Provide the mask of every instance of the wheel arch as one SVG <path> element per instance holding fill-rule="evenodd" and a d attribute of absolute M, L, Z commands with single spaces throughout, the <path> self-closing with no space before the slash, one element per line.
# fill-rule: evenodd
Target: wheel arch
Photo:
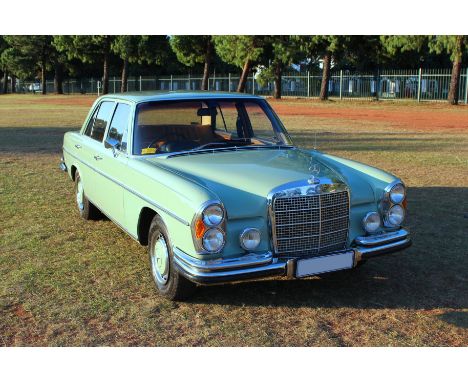
<path fill-rule="evenodd" d="M 138 240 L 141 245 L 148 245 L 148 239 L 149 229 L 152 221 L 155 216 L 160 216 L 154 209 L 147 207 L 143 207 L 140 212 L 138 221 L 137 232 L 137 236 Z"/>
<path fill-rule="evenodd" d="M 75 181 L 75 176 L 77 171 L 77 167 L 74 165 L 73 164 L 70 168 L 70 175 L 73 181 Z"/>

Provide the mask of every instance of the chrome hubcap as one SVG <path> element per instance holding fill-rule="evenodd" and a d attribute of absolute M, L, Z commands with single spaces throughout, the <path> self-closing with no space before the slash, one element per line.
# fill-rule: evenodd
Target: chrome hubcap
<path fill-rule="evenodd" d="M 159 235 L 159 236 L 154 245 L 153 250 L 151 256 L 151 265 L 153 276 L 160 284 L 167 284 L 169 277 L 169 254 L 166 242 L 163 235 Z"/>
<path fill-rule="evenodd" d="M 83 210 L 84 208 L 84 193 L 83 186 L 81 180 L 78 180 L 77 187 L 76 195 L 76 199 L 77 205 L 80 210 Z"/>

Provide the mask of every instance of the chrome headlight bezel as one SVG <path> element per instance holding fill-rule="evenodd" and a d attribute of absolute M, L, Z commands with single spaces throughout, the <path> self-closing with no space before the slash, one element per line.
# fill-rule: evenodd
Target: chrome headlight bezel
<path fill-rule="evenodd" d="M 253 251 L 258 248 L 261 242 L 261 233 L 259 229 L 255 228 L 245 228 L 241 233 L 239 237 L 239 241 L 242 248 L 247 251 Z M 245 240 L 246 236 L 251 233 L 259 234 L 258 235 L 258 241 L 256 245 L 252 247 L 248 247 L 245 242 Z"/>
<path fill-rule="evenodd" d="M 201 214 L 202 216 L 203 222 L 209 227 L 214 227 L 219 226 L 224 222 L 225 216 L 225 212 L 223 206 L 219 203 L 211 203 L 204 208 Z M 211 221 L 210 217 L 215 216 L 214 211 L 218 211 L 221 215 L 219 220 L 215 222 Z M 209 212 L 211 209 L 211 213 Z"/>
<path fill-rule="evenodd" d="M 406 203 L 405 203 L 407 196 L 406 186 L 401 180 L 397 179 L 388 185 L 384 190 L 384 194 L 380 204 L 380 210 L 383 220 L 383 226 L 387 228 L 392 229 L 399 228 L 405 220 L 406 216 Z M 391 209 L 396 206 L 402 209 L 403 213 L 403 217 L 399 223 L 392 222 L 389 216 Z"/>
<path fill-rule="evenodd" d="M 212 227 L 207 229 L 204 233 L 201 242 L 202 240 L 202 247 L 209 253 L 217 253 L 221 251 L 225 244 L 225 234 L 220 228 L 216 227 Z M 218 238 L 220 238 L 220 244 L 215 248 L 208 248 L 206 241 L 208 240 L 207 237 L 210 233 L 218 235 Z"/>
<path fill-rule="evenodd" d="M 404 221 L 406 216 L 406 212 L 404 207 L 402 205 L 398 204 L 394 204 L 386 211 L 384 220 L 387 227 L 394 228 L 400 227 L 401 225 Z M 397 222 L 392 222 L 391 219 L 391 212 L 400 209 L 402 213 L 401 214 L 401 220 Z"/>
<path fill-rule="evenodd" d="M 221 201 L 217 200 L 210 200 L 203 203 L 195 214 L 191 223 L 191 229 L 194 246 L 197 254 L 211 254 L 220 253 L 223 249 L 226 243 L 226 224 L 227 216 L 225 208 Z M 223 234 L 223 244 L 216 250 L 212 250 L 206 249 L 203 242 L 205 235 L 210 229 L 217 229 Z M 222 218 L 217 224 L 205 219 L 206 211 L 213 207 L 217 207 L 221 209 L 222 213 Z"/>
<path fill-rule="evenodd" d="M 382 226 L 382 221 L 381 217 L 379 213 L 375 211 L 371 211 L 366 214 L 362 220 L 362 225 L 365 231 L 370 234 L 373 234 L 381 230 Z M 370 219 L 376 219 L 376 217 L 378 221 L 378 225 L 373 229 L 370 228 L 368 224 L 369 224 Z"/>
<path fill-rule="evenodd" d="M 393 184 L 389 191 L 388 192 L 388 197 L 391 203 L 396 204 L 401 204 L 406 198 L 406 189 L 405 185 L 401 182 L 396 182 L 398 183 Z"/>

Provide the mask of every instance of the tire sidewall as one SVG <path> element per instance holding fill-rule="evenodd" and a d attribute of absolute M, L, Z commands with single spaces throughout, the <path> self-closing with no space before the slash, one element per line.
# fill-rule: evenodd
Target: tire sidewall
<path fill-rule="evenodd" d="M 83 188 L 83 209 L 80 209 L 76 202 L 76 195 L 78 191 L 78 183 L 83 181 L 82 180 L 80 174 L 77 169 L 75 176 L 75 204 L 81 217 L 85 219 L 89 219 L 89 205 L 84 189 L 84 185 Z"/>
<path fill-rule="evenodd" d="M 167 229 L 163 221 L 159 216 L 155 216 L 151 224 L 148 239 L 148 245 L 149 247 L 148 252 L 150 264 L 150 269 L 152 278 L 159 292 L 163 295 L 169 295 L 173 294 L 178 282 L 179 274 L 174 266 L 173 257 L 172 245 L 170 239 Z M 154 251 L 155 242 L 161 233 L 164 238 L 166 243 L 169 256 L 169 276 L 168 280 L 166 284 L 162 284 L 154 277 L 151 262 Z"/>

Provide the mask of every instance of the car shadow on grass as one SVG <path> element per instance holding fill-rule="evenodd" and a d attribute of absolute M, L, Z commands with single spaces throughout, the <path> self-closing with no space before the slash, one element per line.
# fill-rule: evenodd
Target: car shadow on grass
<path fill-rule="evenodd" d="M 325 276 L 295 280 L 279 278 L 209 287 L 201 287 L 192 301 L 198 303 L 229 305 L 331 308 L 341 307 L 378 309 L 389 308 L 418 309 L 432 309 L 445 308 L 462 309 L 468 307 L 467 271 L 468 267 L 468 207 L 466 203 L 468 195 L 468 188 L 436 187 L 415 187 L 408 190 L 409 211 L 407 225 L 412 234 L 413 246 L 401 252 L 369 260 L 361 267 L 348 271 L 332 273 Z M 466 314 L 456 314 L 441 315 L 442 320 L 462 326 L 466 324 Z"/>
<path fill-rule="evenodd" d="M 31 127 L 24 127 L 8 128 L 0 128 L 0 153 L 5 154 L 51 154 L 55 153 L 60 154 L 62 149 L 64 134 L 69 131 L 75 131 L 79 129 L 79 127 L 75 128 Z"/>

